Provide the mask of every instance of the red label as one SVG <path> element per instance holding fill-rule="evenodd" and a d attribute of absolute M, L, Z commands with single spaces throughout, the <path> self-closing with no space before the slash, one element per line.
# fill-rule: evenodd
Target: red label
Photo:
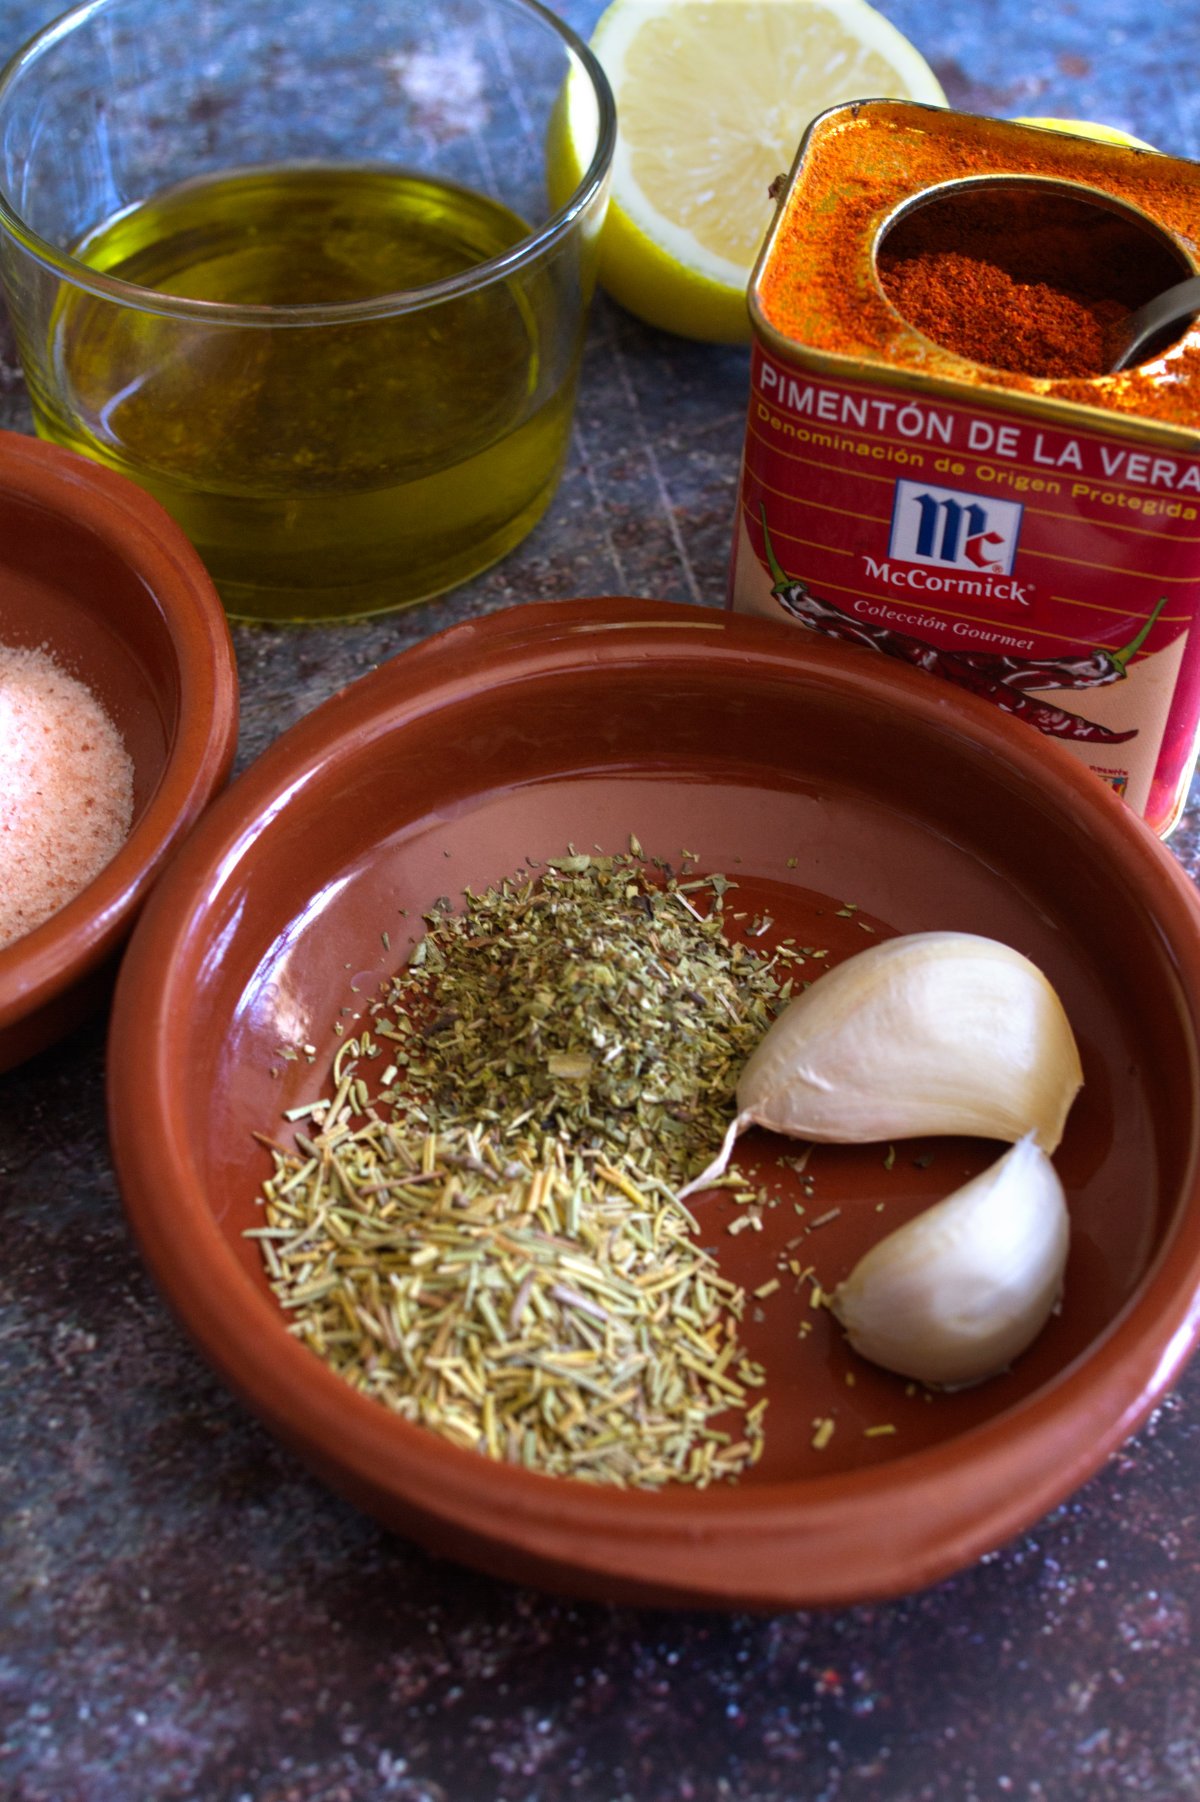
<path fill-rule="evenodd" d="M 730 594 L 735 609 L 766 613 L 909 662 L 984 697 L 1071 749 L 1161 832 L 1175 822 L 1194 763 L 1200 712 L 1200 634 L 1191 631 L 1200 587 L 1200 458 L 1146 448 L 1111 432 L 1063 430 L 1013 415 L 885 388 L 828 381 L 774 360 L 756 345 Z"/>

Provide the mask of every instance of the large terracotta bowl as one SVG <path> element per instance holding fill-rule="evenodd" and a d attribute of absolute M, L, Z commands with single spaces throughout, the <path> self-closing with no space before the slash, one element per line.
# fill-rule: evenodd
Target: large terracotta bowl
<path fill-rule="evenodd" d="M 151 901 L 123 966 L 110 1038 L 111 1131 L 120 1184 L 137 1238 L 166 1295 L 215 1368 L 314 1469 L 381 1520 L 430 1547 L 493 1572 L 597 1598 L 760 1608 L 846 1603 L 924 1586 L 998 1546 L 1068 1494 L 1142 1421 L 1195 1344 L 1200 1286 L 1200 910 L 1172 859 L 1108 789 L 1028 728 L 919 672 L 767 622 L 620 599 L 522 607 L 449 631 L 356 682 L 284 736 L 208 815 Z M 1075 1027 L 1087 1077 L 1058 1156 L 1074 1229 L 1062 1310 L 1009 1373 L 971 1390 L 933 1395 L 858 1360 L 789 1259 L 833 1288 L 868 1244 L 998 1154 L 964 1139 L 815 1151 L 803 1176 L 781 1161 L 798 1147 L 760 1133 L 740 1151 L 778 1195 L 758 1230 L 731 1234 L 729 1199 L 696 1198 L 703 1240 L 749 1289 L 784 1280 L 746 1312 L 747 1345 L 767 1367 L 767 1451 L 737 1485 L 627 1492 L 538 1475 L 453 1446 L 354 1392 L 290 1335 L 246 1233 L 269 1161 L 253 1133 L 286 1133 L 280 1114 L 327 1091 L 336 1019 L 404 958 L 423 908 L 575 846 L 623 850 L 633 832 L 647 853 L 677 862 L 684 847 L 741 884 L 740 905 L 837 959 L 881 933 L 948 927 L 995 935 L 1028 953 L 1055 982 Z M 307 1043 L 317 1057 L 281 1058 L 280 1047 Z"/>
<path fill-rule="evenodd" d="M 229 774 L 237 737 L 238 685 L 228 625 L 216 592 L 197 554 L 157 502 L 130 481 L 66 450 L 18 434 L 0 433 L 0 646 L 47 650 L 59 665 L 95 693 L 120 733 L 133 764 L 134 808 L 131 833 L 110 863 L 70 902 L 31 932 L 0 950 L 0 1071 L 11 1068 L 57 1040 L 104 1002 L 110 991 L 115 962 L 144 899 L 176 846 Z"/>

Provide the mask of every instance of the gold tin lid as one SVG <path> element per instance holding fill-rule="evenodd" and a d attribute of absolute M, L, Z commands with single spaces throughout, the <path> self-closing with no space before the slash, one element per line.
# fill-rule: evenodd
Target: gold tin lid
<path fill-rule="evenodd" d="M 921 209 L 939 207 L 942 241 L 954 243 L 955 211 L 984 197 L 1053 226 L 1056 213 L 1090 219 L 1095 228 L 1083 234 L 1095 267 L 1111 269 L 1123 302 L 1134 307 L 1186 274 L 1200 273 L 1200 164 L 1147 151 L 910 102 L 870 100 L 838 106 L 819 116 L 806 132 L 754 270 L 749 293 L 751 319 L 760 341 L 779 357 L 845 380 L 870 379 L 1022 412 L 1196 450 L 1200 445 L 1200 322 L 1154 360 L 1118 375 L 1046 376 L 1002 369 L 955 353 L 907 322 L 885 293 L 876 263 L 880 247 Z"/>

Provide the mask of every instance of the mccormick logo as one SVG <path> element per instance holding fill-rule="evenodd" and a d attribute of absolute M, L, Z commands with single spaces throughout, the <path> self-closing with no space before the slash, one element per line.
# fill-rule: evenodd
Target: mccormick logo
<path fill-rule="evenodd" d="M 1010 575 L 1013 568 L 1023 509 L 1019 503 L 935 487 L 923 482 L 900 480 L 896 483 L 888 556 L 899 561 L 979 573 Z"/>

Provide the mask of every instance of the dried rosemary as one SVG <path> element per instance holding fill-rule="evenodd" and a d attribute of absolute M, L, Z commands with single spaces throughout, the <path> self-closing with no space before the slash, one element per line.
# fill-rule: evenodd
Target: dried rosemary
<path fill-rule="evenodd" d="M 256 1230 L 273 1286 L 296 1334 L 358 1389 L 462 1445 L 553 1474 L 640 1487 L 731 1478 L 757 1459 L 762 1447 L 762 1371 L 746 1359 L 737 1336 L 745 1298 L 694 1240 L 695 1222 L 674 1192 L 705 1163 L 729 1121 L 738 1069 L 794 986 L 789 969 L 806 955 L 785 942 L 768 956 L 724 936 L 725 877 L 682 879 L 634 856 L 571 854 L 480 894 L 467 891 L 461 912 L 439 902 L 407 966 L 371 1006 L 369 1028 L 339 1047 L 330 1095 L 292 1114 L 306 1123 L 294 1150 L 272 1145 L 275 1173 L 264 1189 L 266 1227 Z M 384 1067 L 374 1090 L 361 1072 L 381 1059 Z"/>
<path fill-rule="evenodd" d="M 763 1373 L 738 1349 L 737 1324 L 745 1298 L 692 1238 L 694 1223 L 683 1205 L 644 1193 L 597 1155 L 574 1156 L 547 1142 L 536 1165 L 462 1129 L 418 1141 L 376 1116 L 353 1128 L 346 1109 L 315 1137 L 299 1136 L 296 1152 L 274 1148 L 275 1172 L 265 1188 L 267 1226 L 254 1230 L 293 1332 L 358 1389 L 458 1444 L 550 1474 L 645 1488 L 676 1480 L 701 1486 L 740 1473 L 762 1449 Z M 720 1416 L 737 1422 L 737 1435 L 714 1424 Z"/>

